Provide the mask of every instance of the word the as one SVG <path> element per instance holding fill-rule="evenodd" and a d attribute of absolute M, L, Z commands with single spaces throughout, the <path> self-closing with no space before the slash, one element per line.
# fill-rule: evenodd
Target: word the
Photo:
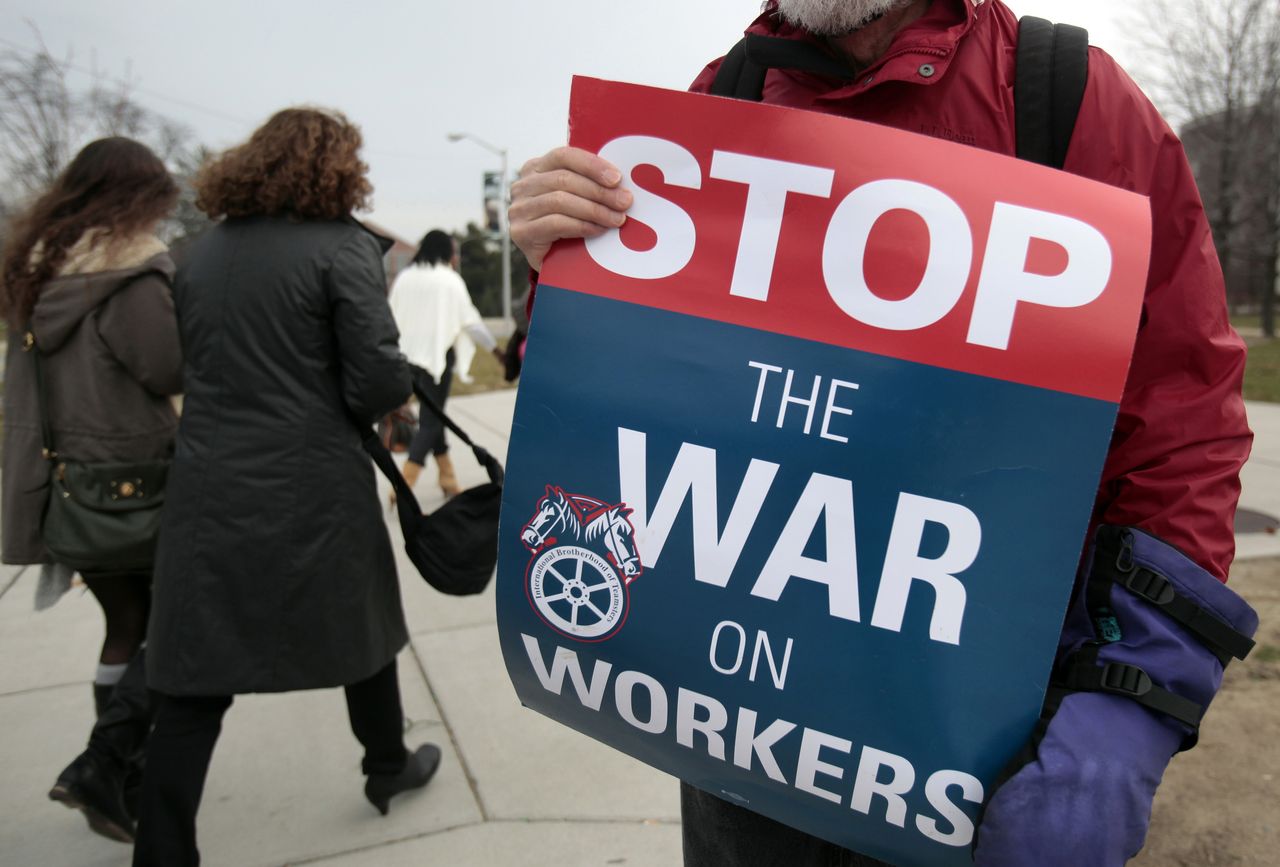
<path fill-rule="evenodd" d="M 776 423 L 778 430 L 783 428 L 788 408 L 792 405 L 805 407 L 807 411 L 803 430 L 806 435 L 811 434 L 815 410 L 822 384 L 822 377 L 814 375 L 810 397 L 796 396 L 792 390 L 795 370 L 785 369 L 785 383 L 782 388 Z M 840 388 L 858 390 L 860 385 L 833 378 L 828 389 L 820 434 L 821 438 L 848 444 L 848 437 L 829 432 L 833 414 L 852 415 L 853 410 L 835 404 Z M 767 379 L 771 373 L 783 373 L 783 368 L 755 361 L 748 361 L 749 366 L 761 370 L 751 419 L 752 423 L 757 423 L 760 415 L 761 406 L 766 394 Z"/>

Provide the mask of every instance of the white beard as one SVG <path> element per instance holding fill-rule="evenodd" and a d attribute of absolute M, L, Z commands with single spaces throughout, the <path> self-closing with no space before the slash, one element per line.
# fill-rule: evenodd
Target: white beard
<path fill-rule="evenodd" d="M 874 18 L 894 9 L 909 5 L 912 0 L 778 0 L 778 10 L 785 21 L 818 36 L 838 36 L 857 30 Z"/>

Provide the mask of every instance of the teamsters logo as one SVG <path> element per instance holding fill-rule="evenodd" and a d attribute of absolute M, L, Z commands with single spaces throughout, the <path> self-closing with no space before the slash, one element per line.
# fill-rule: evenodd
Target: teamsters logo
<path fill-rule="evenodd" d="M 628 518 L 632 511 L 621 504 L 611 505 L 591 497 L 566 493 L 562 488 L 547 485 L 545 495 L 538 501 L 535 513 L 521 531 L 521 540 L 532 552 L 526 576 L 526 590 L 532 606 L 545 623 L 562 634 L 581 641 L 601 641 L 613 635 L 625 621 L 630 583 L 644 571 L 634 541 L 635 530 Z"/>

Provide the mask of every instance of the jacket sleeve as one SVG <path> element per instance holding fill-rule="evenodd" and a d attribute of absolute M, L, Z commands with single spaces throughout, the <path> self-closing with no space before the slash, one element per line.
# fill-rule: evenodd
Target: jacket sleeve
<path fill-rule="evenodd" d="M 693 93 L 705 94 L 710 92 L 711 86 L 720 67 L 724 59 L 722 56 L 708 64 L 698 75 L 690 85 L 688 90 Z"/>
<path fill-rule="evenodd" d="M 1206 215 L 1181 143 L 1141 92 L 1108 56 L 1094 49 L 1090 57 L 1090 81 L 1067 160 L 1066 169 L 1150 196 L 1153 224 L 1152 257 L 1135 350 L 1095 508 L 1094 523 L 1138 526 L 1175 546 L 1223 582 L 1234 555 L 1233 518 L 1240 491 L 1239 470 L 1248 458 L 1252 441 L 1241 392 L 1247 350 L 1228 322 L 1224 280 Z"/>
<path fill-rule="evenodd" d="M 362 232 L 352 238 L 334 254 L 326 276 L 327 290 L 337 348 L 342 395 L 347 407 L 360 424 L 366 425 L 403 404 L 411 392 L 409 368 L 398 347 L 399 335 L 387 301 L 381 257 L 376 242 Z"/>
<path fill-rule="evenodd" d="M 182 392 L 182 373 L 183 359 L 170 281 L 161 271 L 149 271 L 115 293 L 104 303 L 97 322 L 98 333 L 117 360 L 149 391 L 164 397 Z"/>

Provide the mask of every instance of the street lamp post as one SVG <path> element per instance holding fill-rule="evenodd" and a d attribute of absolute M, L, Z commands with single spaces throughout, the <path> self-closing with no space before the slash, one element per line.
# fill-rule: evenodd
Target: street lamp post
<path fill-rule="evenodd" d="M 501 236 L 501 250 L 502 308 L 504 321 L 512 322 L 512 305 L 510 251 L 510 236 L 507 209 L 509 195 L 508 186 L 508 149 L 498 147 L 468 132 L 451 132 L 446 137 L 451 142 L 457 142 L 466 139 L 499 156 L 501 161 L 501 167 L 499 221 Z"/>

